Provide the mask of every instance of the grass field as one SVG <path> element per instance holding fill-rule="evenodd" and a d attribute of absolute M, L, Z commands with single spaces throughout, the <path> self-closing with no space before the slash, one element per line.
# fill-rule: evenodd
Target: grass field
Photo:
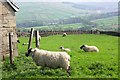
<path fill-rule="evenodd" d="M 118 24 L 118 16 L 113 16 L 115 17 L 112 17 L 101 19 L 94 20 L 93 22 L 97 23 L 99 25 L 109 25 L 114 24 Z"/>
<path fill-rule="evenodd" d="M 25 31 L 31 30 L 31 28 L 33 28 L 39 30 L 45 30 L 54 31 L 52 30 L 56 31 L 60 31 L 61 29 L 61 31 L 68 30 L 76 30 L 84 26 L 82 23 L 77 23 L 73 24 L 69 24 L 57 25 L 43 26 L 39 26 L 26 28 L 17 28 L 22 31 L 23 31 L 27 30 Z"/>
<path fill-rule="evenodd" d="M 42 37 L 40 46 L 43 50 L 44 49 L 52 51 L 60 51 L 59 48 L 61 46 L 67 47 L 71 49 L 71 51 L 72 52 L 68 53 L 71 57 L 71 74 L 70 78 L 118 78 L 118 37 L 117 37 L 105 35 L 81 34 L 83 35 L 69 35 L 65 37 L 63 37 L 60 35 L 51 36 L 47 37 Z M 31 57 L 27 57 L 26 58 L 25 53 L 27 49 L 27 46 L 23 46 L 22 43 L 24 42 L 28 42 L 28 38 L 21 37 L 19 38 L 21 42 L 19 45 L 18 43 L 19 55 L 16 59 L 15 57 L 14 65 L 9 65 L 7 60 L 3 66 L 3 72 L 2 74 L 3 78 L 65 78 L 67 77 L 67 73 L 64 70 L 60 69 L 53 69 L 45 68 L 44 73 L 41 72 L 41 68 L 40 66 L 36 66 Z M 94 53 L 88 52 L 84 52 L 84 51 L 79 49 L 80 46 L 84 44 L 90 45 L 94 45 L 97 46 L 100 50 L 100 52 L 99 53 L 93 52 Z M 32 46 L 34 49 L 35 45 L 35 41 L 33 39 L 33 43 Z"/>

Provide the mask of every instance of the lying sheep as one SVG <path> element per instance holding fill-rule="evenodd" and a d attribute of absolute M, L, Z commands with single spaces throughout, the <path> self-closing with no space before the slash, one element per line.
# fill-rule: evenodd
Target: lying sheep
<path fill-rule="evenodd" d="M 65 52 L 55 52 L 43 50 L 41 50 L 37 48 L 33 49 L 32 48 L 28 50 L 28 53 L 26 53 L 27 58 L 29 55 L 32 56 L 33 60 L 35 61 L 36 65 L 44 67 L 57 68 L 61 68 L 67 71 L 68 75 L 70 75 L 70 71 L 69 73 L 70 69 L 70 56 Z"/>
<path fill-rule="evenodd" d="M 95 46 L 94 46 L 83 45 L 79 48 L 82 49 L 86 52 L 99 52 L 99 49 Z"/>
<path fill-rule="evenodd" d="M 67 33 L 63 33 L 62 37 L 68 36 L 67 35 Z"/>
<path fill-rule="evenodd" d="M 28 43 L 24 43 L 21 45 L 28 45 Z"/>
<path fill-rule="evenodd" d="M 72 51 L 68 48 L 65 48 L 62 46 L 61 45 L 59 49 L 61 49 L 61 51 L 69 52 Z"/>

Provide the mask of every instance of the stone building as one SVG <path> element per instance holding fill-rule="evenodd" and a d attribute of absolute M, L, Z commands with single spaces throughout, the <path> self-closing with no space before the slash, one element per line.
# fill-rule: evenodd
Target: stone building
<path fill-rule="evenodd" d="M 6 55 L 9 54 L 9 33 L 11 32 L 13 34 L 12 37 L 12 43 L 13 51 L 12 49 L 13 53 L 13 57 L 18 55 L 17 46 L 17 42 L 16 27 L 16 21 L 15 12 L 18 12 L 19 10 L 18 6 L 17 6 L 12 2 L 14 1 L 8 0 L 0 0 L 0 59 L 2 59 L 3 60 Z"/>

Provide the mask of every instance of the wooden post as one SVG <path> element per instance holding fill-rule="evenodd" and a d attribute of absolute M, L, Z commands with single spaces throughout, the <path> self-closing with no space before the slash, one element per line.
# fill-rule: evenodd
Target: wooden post
<path fill-rule="evenodd" d="M 93 34 L 93 30 L 92 29 L 90 33 Z"/>
<path fill-rule="evenodd" d="M 30 36 L 29 40 L 28 49 L 30 49 L 32 40 L 34 29 L 35 28 L 31 28 Z"/>
<path fill-rule="evenodd" d="M 35 34 L 36 46 L 37 48 L 41 47 L 39 45 L 39 40 L 40 36 L 39 35 L 39 30 L 38 32 L 36 29 Z"/>
<path fill-rule="evenodd" d="M 10 57 L 10 64 L 13 64 L 13 54 L 12 56 L 13 52 L 12 41 L 12 33 L 9 33 L 9 45 Z"/>

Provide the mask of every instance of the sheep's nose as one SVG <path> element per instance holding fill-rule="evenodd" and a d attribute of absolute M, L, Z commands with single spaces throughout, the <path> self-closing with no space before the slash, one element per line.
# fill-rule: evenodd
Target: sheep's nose
<path fill-rule="evenodd" d="M 79 48 L 82 49 L 82 47 Z"/>

